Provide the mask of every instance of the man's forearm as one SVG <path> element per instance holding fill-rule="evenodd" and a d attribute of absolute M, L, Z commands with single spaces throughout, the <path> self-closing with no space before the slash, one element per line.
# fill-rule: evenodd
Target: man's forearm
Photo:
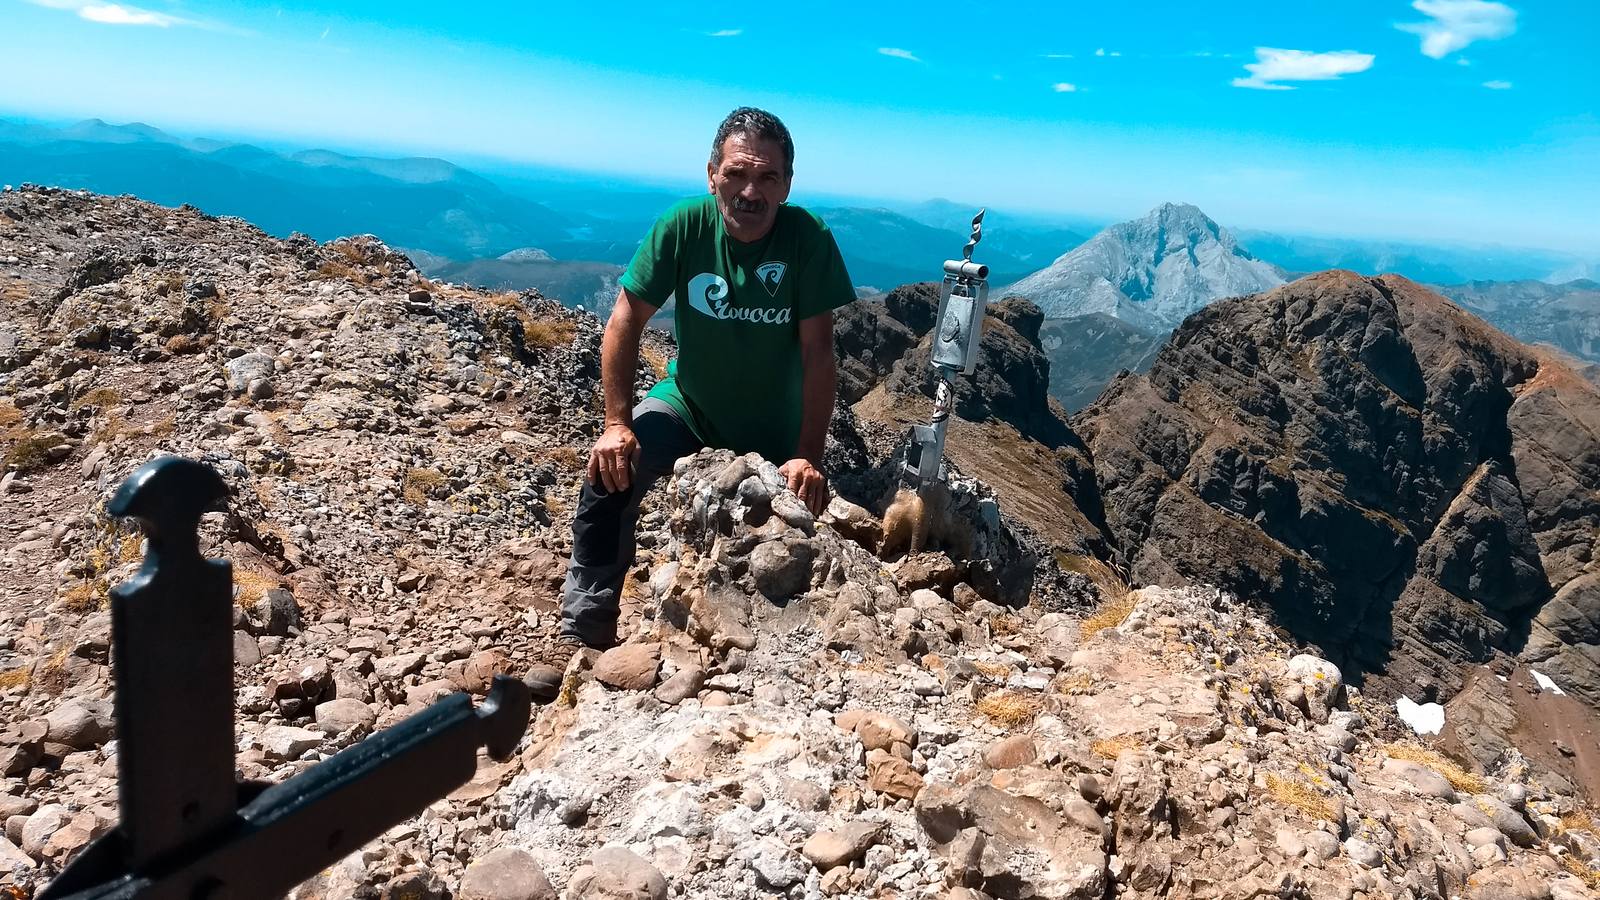
<path fill-rule="evenodd" d="M 603 335 L 601 358 L 601 379 L 605 410 L 605 425 L 622 424 L 631 426 L 642 323 L 635 323 L 626 295 L 620 296 Z"/>

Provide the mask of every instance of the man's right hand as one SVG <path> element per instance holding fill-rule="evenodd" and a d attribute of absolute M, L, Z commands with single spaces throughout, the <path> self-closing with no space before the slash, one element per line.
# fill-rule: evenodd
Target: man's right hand
<path fill-rule="evenodd" d="M 587 475 L 591 484 L 603 484 L 609 494 L 626 490 L 631 486 L 633 466 L 640 454 L 640 448 L 631 426 L 619 423 L 609 424 L 591 451 Z"/>

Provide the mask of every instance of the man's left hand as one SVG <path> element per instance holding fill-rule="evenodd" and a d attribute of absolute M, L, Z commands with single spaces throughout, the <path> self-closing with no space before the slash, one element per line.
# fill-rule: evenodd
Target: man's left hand
<path fill-rule="evenodd" d="M 829 491 L 826 478 L 820 470 L 814 466 L 810 460 L 803 458 L 790 459 L 777 470 L 787 479 L 788 486 L 810 510 L 815 515 L 820 515 L 826 509 L 829 499 Z"/>

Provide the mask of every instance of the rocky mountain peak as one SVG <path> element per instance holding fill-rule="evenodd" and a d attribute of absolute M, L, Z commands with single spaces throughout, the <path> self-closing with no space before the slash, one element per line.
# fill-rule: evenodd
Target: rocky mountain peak
<path fill-rule="evenodd" d="M 1057 319 L 1104 312 L 1152 333 L 1167 332 L 1194 311 L 1218 298 L 1256 292 L 1283 283 L 1277 268 L 1256 259 L 1241 248 L 1233 235 L 1191 204 L 1165 203 L 1142 218 L 1110 226 L 1082 245 L 1055 260 L 1051 265 L 1006 288 L 1005 292 L 1033 299 L 1049 318 Z"/>

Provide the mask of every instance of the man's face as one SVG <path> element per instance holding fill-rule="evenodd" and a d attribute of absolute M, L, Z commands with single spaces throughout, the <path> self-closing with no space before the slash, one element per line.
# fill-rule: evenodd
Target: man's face
<path fill-rule="evenodd" d="M 777 209 L 788 197 L 792 180 L 787 173 L 782 145 L 774 140 L 734 133 L 724 140 L 720 165 L 715 167 L 708 163 L 708 184 L 710 192 L 714 194 L 727 231 L 734 239 L 748 243 L 761 239 L 769 232 L 775 220 Z"/>

